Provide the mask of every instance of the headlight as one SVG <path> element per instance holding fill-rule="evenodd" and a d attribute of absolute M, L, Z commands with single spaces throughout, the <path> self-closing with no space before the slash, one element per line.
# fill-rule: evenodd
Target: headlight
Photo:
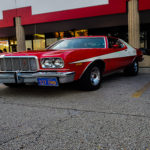
<path fill-rule="evenodd" d="M 60 58 L 43 58 L 41 61 L 42 68 L 63 68 L 64 66 L 64 61 Z"/>

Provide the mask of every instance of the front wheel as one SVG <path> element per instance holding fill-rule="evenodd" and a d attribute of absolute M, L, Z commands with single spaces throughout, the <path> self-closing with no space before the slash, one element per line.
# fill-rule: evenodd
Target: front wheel
<path fill-rule="evenodd" d="M 83 90 L 87 90 L 89 91 L 96 90 L 100 87 L 101 81 L 101 75 L 102 77 L 101 72 L 101 70 L 99 66 L 95 64 L 95 65 L 90 66 L 86 71 L 82 77 L 79 82 L 80 86 Z"/>
<path fill-rule="evenodd" d="M 132 64 L 125 68 L 124 73 L 127 75 L 137 75 L 139 71 L 139 66 L 138 61 L 135 60 Z"/>

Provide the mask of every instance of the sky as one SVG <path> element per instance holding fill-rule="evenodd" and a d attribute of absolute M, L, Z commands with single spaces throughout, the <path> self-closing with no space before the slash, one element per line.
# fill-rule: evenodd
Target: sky
<path fill-rule="evenodd" d="M 92 6 L 102 5 L 109 4 L 109 0 L 38 0 L 40 1 L 34 0 L 3 0 L 3 1 L 0 5 L 0 19 L 4 19 L 3 18 L 2 12 L 5 10 L 17 8 L 23 7 L 32 6 L 32 14 L 39 14 L 43 13 L 59 11 L 63 10 L 67 10 L 71 9 L 87 7 Z"/>

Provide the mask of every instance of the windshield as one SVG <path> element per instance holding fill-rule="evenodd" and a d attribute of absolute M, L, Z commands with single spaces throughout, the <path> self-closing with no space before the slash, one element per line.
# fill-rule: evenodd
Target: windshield
<path fill-rule="evenodd" d="M 50 49 L 71 49 L 86 48 L 105 48 L 105 41 L 104 37 L 100 37 L 98 38 L 83 38 L 71 39 L 67 39 L 61 40 L 57 42 L 53 45 L 47 48 Z"/>

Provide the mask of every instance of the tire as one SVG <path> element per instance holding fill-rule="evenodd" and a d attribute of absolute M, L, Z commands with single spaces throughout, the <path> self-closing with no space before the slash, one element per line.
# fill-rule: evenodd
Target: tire
<path fill-rule="evenodd" d="M 90 66 L 85 72 L 82 77 L 79 81 L 80 88 L 83 90 L 90 91 L 96 90 L 100 88 L 101 80 L 102 80 L 102 76 L 101 72 L 102 74 L 101 68 L 96 64 L 94 64 Z"/>
<path fill-rule="evenodd" d="M 126 67 L 124 71 L 125 75 L 129 75 L 134 76 L 138 74 L 139 70 L 139 65 L 137 60 L 135 60 L 132 64 L 127 67 Z"/>

